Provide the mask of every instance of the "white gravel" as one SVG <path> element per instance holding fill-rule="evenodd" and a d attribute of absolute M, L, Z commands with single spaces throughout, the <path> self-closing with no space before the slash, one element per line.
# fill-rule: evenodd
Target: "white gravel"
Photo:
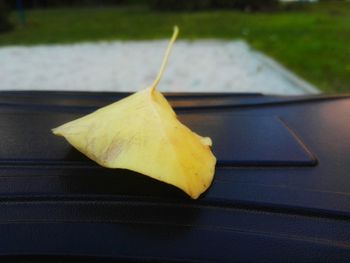
<path fill-rule="evenodd" d="M 151 84 L 158 71 L 167 42 L 168 41 L 141 41 L 84 43 L 71 45 L 57 45 L 26 47 L 8 47 L 0 48 L 0 90 L 71 90 L 94 91 L 134 91 L 146 87 Z M 163 91 L 192 92 L 261 92 L 267 94 L 283 94 L 292 95 L 296 94 L 317 93 L 316 89 L 298 78 L 261 54 L 253 50 L 244 41 L 197 41 L 193 42 L 177 41 L 170 59 L 169 65 L 159 86 L 159 90 Z"/>

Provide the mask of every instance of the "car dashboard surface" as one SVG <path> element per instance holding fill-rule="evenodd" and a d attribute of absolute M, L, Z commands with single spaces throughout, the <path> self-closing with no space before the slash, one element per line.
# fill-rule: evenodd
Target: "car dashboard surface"
<path fill-rule="evenodd" d="M 211 187 L 197 200 L 193 200 L 176 188 L 131 171 L 120 169 L 107 169 L 99 166 L 76 150 L 62 138 L 52 135 L 51 129 L 125 97 L 128 93 L 5 91 L 0 93 L 0 258 L 1 262 L 232 262 L 279 262 L 284 261 L 301 262 L 347 262 L 350 258 L 350 96 L 264 96 L 260 94 L 184 93 L 165 94 L 181 121 L 200 135 L 212 137 L 213 151 L 217 158 L 216 173 Z"/>

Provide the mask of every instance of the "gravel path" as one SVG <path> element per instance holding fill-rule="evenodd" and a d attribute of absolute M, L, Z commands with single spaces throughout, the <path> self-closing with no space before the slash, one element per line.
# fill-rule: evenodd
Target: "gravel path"
<path fill-rule="evenodd" d="M 0 90 L 72 90 L 95 91 L 136 91 L 151 84 L 159 68 L 167 41 L 136 41 L 118 42 L 107 42 L 27 47 L 8 47 L 0 48 Z M 159 86 L 160 91 L 199 92 L 261 92 L 267 94 L 284 94 L 293 95 L 298 94 L 317 93 L 318 90 L 289 72 L 275 62 L 260 53 L 253 51 L 244 41 L 198 41 L 192 42 L 178 41 L 175 45 L 169 65 Z"/>

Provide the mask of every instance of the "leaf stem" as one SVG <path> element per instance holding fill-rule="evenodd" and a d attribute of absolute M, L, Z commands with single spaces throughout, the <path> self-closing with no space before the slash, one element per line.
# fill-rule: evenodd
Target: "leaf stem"
<path fill-rule="evenodd" d="M 179 30 L 177 26 L 174 26 L 174 29 L 173 34 L 170 41 L 168 45 L 165 53 L 163 59 L 160 69 L 156 78 L 152 84 L 151 87 L 151 93 L 156 88 L 159 83 L 162 76 L 167 65 L 168 59 L 171 51 L 173 47 L 174 42 L 175 42 L 179 32 Z"/>

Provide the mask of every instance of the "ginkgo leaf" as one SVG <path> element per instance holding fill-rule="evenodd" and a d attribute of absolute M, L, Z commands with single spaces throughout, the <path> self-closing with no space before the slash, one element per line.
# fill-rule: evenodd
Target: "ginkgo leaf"
<path fill-rule="evenodd" d="M 212 143 L 210 138 L 200 136 L 192 131 L 178 120 L 174 111 L 163 95 L 156 89 L 164 70 L 173 44 L 178 34 L 178 29 L 175 27 L 173 36 L 166 51 L 160 71 L 155 81 L 149 88 L 142 90 L 114 103 L 100 109 L 90 114 L 62 125 L 52 130 L 55 135 L 63 136 L 75 148 L 102 166 L 109 168 L 120 168 L 132 170 L 161 181 L 178 187 L 195 199 L 209 187 L 214 175 L 216 159 L 210 149 Z"/>

